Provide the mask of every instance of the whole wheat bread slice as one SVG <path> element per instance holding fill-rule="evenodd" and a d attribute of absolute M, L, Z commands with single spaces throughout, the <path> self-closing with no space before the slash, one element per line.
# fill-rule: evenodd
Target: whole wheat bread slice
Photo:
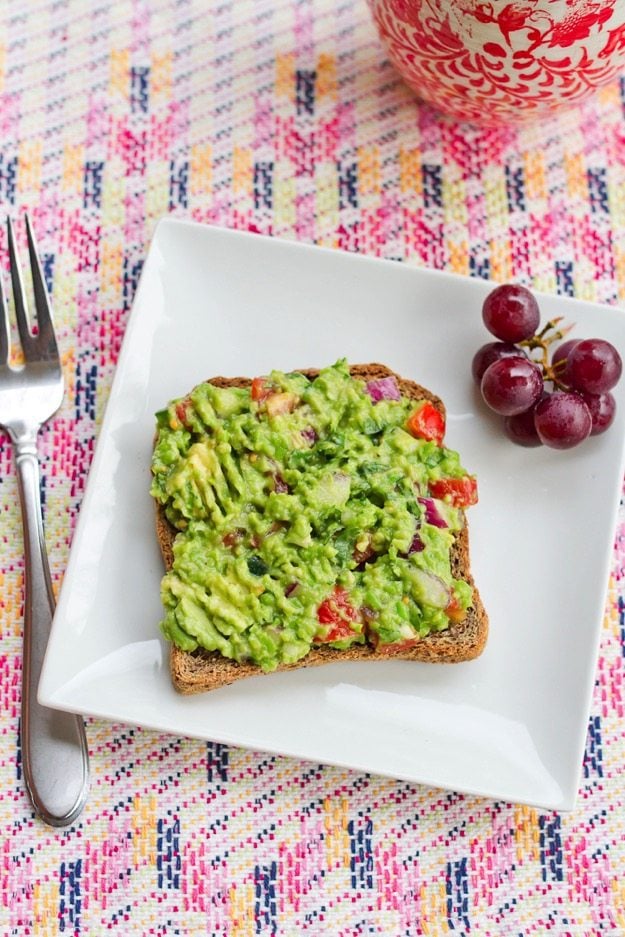
<path fill-rule="evenodd" d="M 464 528 L 456 533 L 451 555 L 452 572 L 455 578 L 463 579 L 473 587 L 473 603 L 464 621 L 450 624 L 445 631 L 432 633 L 425 637 L 414 647 L 391 655 L 377 651 L 370 645 L 355 645 L 343 651 L 325 647 L 313 648 L 303 659 L 294 664 L 279 666 L 275 672 L 346 661 L 405 660 L 445 663 L 455 663 L 475 659 L 483 650 L 488 636 L 488 618 L 472 576 L 470 566 L 468 527 L 465 520 Z M 200 649 L 187 653 L 171 643 L 170 648 L 170 668 L 173 685 L 181 694 L 193 694 L 219 688 L 244 678 L 263 675 L 263 671 L 254 663 L 239 663 L 224 657 L 218 652 L 211 652 Z M 417 400 L 428 399 L 445 415 L 443 400 L 413 381 L 401 377 L 384 365 L 372 363 L 350 366 L 352 376 L 364 380 L 394 376 L 403 396 Z M 173 566 L 173 544 L 177 531 L 168 521 L 161 505 L 157 503 L 156 522 L 157 535 L 166 570 Z M 246 387 L 252 383 L 248 377 L 213 377 L 210 382 L 219 387 Z M 301 373 L 312 379 L 319 373 L 317 369 L 301 369 Z"/>

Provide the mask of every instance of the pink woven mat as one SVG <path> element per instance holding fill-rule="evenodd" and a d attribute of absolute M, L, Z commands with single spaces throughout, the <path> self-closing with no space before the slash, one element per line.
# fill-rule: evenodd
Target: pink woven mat
<path fill-rule="evenodd" d="M 625 82 L 608 87 L 587 105 L 536 127 L 485 131 L 447 121 L 416 101 L 385 61 L 364 3 L 353 0 L 254 0 L 242 2 L 40 0 L 35 6 L 14 1 L 0 8 L 0 215 L 31 210 L 53 296 L 68 386 L 63 410 L 42 436 L 46 532 L 55 583 L 60 583 L 129 309 L 154 225 L 165 213 L 498 280 L 515 279 L 543 290 L 614 304 L 625 299 Z M 584 935 L 625 933 L 625 739 L 623 714 L 625 513 L 620 515 L 578 806 L 572 814 L 546 813 L 308 763 L 96 721 L 87 723 L 92 762 L 92 793 L 81 819 L 68 831 L 52 831 L 35 820 L 23 787 L 18 741 L 23 566 L 15 474 L 7 438 L 0 436 L 0 824 L 0 933 L 9 934 L 392 935 Z M 0 262 L 7 267 L 6 242 L 0 234 Z"/>

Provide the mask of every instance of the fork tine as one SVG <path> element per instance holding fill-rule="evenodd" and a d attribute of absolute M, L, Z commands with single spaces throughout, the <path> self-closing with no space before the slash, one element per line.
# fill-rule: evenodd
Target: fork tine
<path fill-rule="evenodd" d="M 7 225 L 9 253 L 11 277 L 16 320 L 23 351 L 26 358 L 33 353 L 34 339 L 29 327 L 26 300 L 19 260 L 16 247 L 13 226 L 10 216 L 7 216 Z"/>
<path fill-rule="evenodd" d="M 57 347 L 52 318 L 51 305 L 40 262 L 35 239 L 28 214 L 25 213 L 27 236 L 34 295 L 37 316 L 38 334 L 35 342 L 40 346 L 40 352 L 50 357 L 57 354 Z"/>
<path fill-rule="evenodd" d="M 8 364 L 9 357 L 10 337 L 8 307 L 4 291 L 2 274 L 0 272 L 0 367 Z"/>

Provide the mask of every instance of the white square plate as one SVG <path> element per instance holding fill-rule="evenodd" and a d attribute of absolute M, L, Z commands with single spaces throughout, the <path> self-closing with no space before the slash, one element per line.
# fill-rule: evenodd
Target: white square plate
<path fill-rule="evenodd" d="M 479 401 L 470 376 L 471 355 L 489 337 L 481 322 L 481 303 L 493 284 L 434 271 L 166 218 L 158 226 L 135 299 L 93 463 L 54 622 L 38 694 L 45 705 L 179 734 L 211 739 L 496 798 L 561 809 L 573 807 L 580 772 L 623 473 L 625 381 L 616 389 L 620 410 L 610 431 L 569 452 L 520 448 L 509 442 Z M 154 533 L 154 508 L 148 492 L 155 411 L 205 378 L 328 365 L 344 355 L 351 363 L 380 361 L 440 394 L 448 407 L 447 445 L 460 451 L 464 465 L 479 476 L 480 503 L 469 511 L 473 571 L 492 623 L 487 649 L 477 661 L 452 666 L 404 662 L 344 663 L 255 678 L 197 697 L 180 697 L 170 686 L 167 644 L 159 635 L 161 560 Z M 544 320 L 558 314 L 577 324 L 575 336 L 602 336 L 625 349 L 624 312 L 559 297 L 540 297 Z"/>

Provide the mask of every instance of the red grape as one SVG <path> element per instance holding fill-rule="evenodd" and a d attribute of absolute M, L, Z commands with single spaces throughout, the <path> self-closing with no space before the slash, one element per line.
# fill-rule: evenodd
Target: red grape
<path fill-rule="evenodd" d="M 540 439 L 545 445 L 559 449 L 568 449 L 580 443 L 588 437 L 592 428 L 592 420 L 590 410 L 580 395 L 574 393 L 557 391 L 544 397 L 536 406 L 534 420 L 537 433 Z"/>
<path fill-rule="evenodd" d="M 622 363 L 620 355 L 611 343 L 601 339 L 582 339 L 574 345 L 569 354 L 566 367 L 562 378 L 565 383 L 577 390 L 595 394 L 599 394 L 609 391 L 617 384 L 622 372 Z"/>
<path fill-rule="evenodd" d="M 475 382 L 479 385 L 484 373 L 491 363 L 504 357 L 519 356 L 525 356 L 525 352 L 517 345 L 507 342 L 491 342 L 484 345 L 475 353 L 472 363 L 472 375 Z"/>
<path fill-rule="evenodd" d="M 521 413 L 505 417 L 504 422 L 504 431 L 510 440 L 520 445 L 527 447 L 536 447 L 542 444 L 537 432 L 534 419 L 535 407 L 533 407 Z"/>
<path fill-rule="evenodd" d="M 485 299 L 482 309 L 482 317 L 487 329 L 499 339 L 505 342 L 517 342 L 532 337 L 537 330 L 540 320 L 540 313 L 536 300 L 530 291 L 521 285 L 511 284 L 504 284 L 491 291 Z"/>
<path fill-rule="evenodd" d="M 581 393 L 580 395 L 588 407 L 591 415 L 592 423 L 591 435 L 598 435 L 606 431 L 612 423 L 616 412 L 616 402 L 614 397 L 609 391 L 601 394 L 597 394 Z"/>
<path fill-rule="evenodd" d="M 569 339 L 557 347 L 553 353 L 551 362 L 554 366 L 560 361 L 566 362 L 567 359 L 572 349 L 579 341 L 579 339 Z M 558 369 L 557 373 L 559 376 L 563 374 L 563 370 Z"/>
<path fill-rule="evenodd" d="M 521 413 L 531 407 L 539 398 L 543 390 L 543 378 L 537 365 L 522 356 L 502 358 L 492 363 L 484 373 L 481 384 L 482 396 L 489 407 L 498 413 L 507 416 Z"/>
<path fill-rule="evenodd" d="M 590 436 L 606 432 L 615 419 L 616 401 L 611 391 L 619 381 L 623 368 L 621 355 L 609 341 L 597 338 L 584 339 L 572 338 L 563 339 L 570 327 L 561 326 L 561 316 L 556 316 L 540 329 L 540 312 L 537 301 L 528 288 L 510 283 L 498 286 L 487 295 L 482 304 L 482 318 L 487 329 L 497 340 L 482 345 L 474 354 L 471 367 L 473 380 L 480 388 L 485 403 L 502 417 L 505 436 L 519 445 L 530 447 L 545 445 L 559 449 L 570 449 Z"/>

